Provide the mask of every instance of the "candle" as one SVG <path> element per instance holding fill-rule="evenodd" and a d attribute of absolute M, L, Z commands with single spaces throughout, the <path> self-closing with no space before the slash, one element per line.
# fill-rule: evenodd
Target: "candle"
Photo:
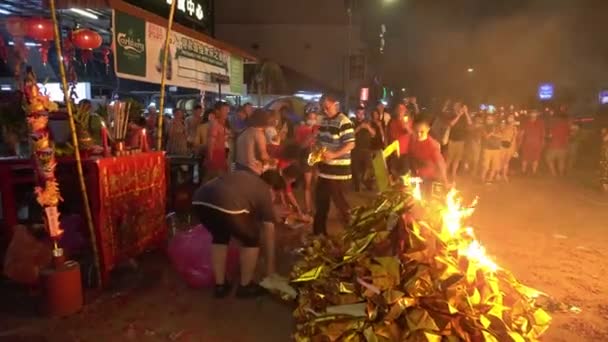
<path fill-rule="evenodd" d="M 146 132 L 146 128 L 142 129 L 141 139 L 140 148 L 142 152 L 147 152 L 148 150 L 148 144 Z"/>
<path fill-rule="evenodd" d="M 108 136 L 108 132 L 106 127 L 104 123 L 102 121 L 101 135 L 103 151 L 104 158 L 105 157 L 109 156 Z"/>

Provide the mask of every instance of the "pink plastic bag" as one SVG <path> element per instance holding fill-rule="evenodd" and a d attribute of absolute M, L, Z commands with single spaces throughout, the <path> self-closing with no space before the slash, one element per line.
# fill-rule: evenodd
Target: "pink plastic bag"
<path fill-rule="evenodd" d="M 198 225 L 187 231 L 179 232 L 171 239 L 168 248 L 168 255 L 177 271 L 187 284 L 194 288 L 212 287 L 215 283 L 212 266 L 211 253 L 212 237 L 208 231 L 202 225 Z M 239 254 L 238 247 L 234 244 L 230 244 L 228 251 L 226 270 L 227 280 L 235 279 L 238 272 L 239 262 Z"/>

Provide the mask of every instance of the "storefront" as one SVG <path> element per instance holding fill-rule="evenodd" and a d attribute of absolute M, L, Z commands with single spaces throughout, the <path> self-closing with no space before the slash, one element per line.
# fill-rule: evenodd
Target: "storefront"
<path fill-rule="evenodd" d="M 106 285 L 111 270 L 118 264 L 162 242 L 166 236 L 166 226 L 164 219 L 166 213 L 167 163 L 163 152 L 147 152 L 143 150 L 115 157 L 85 154 L 82 162 L 92 216 L 92 230 L 95 237 L 101 280 Z M 103 18 L 112 18 L 106 23 L 97 23 L 96 31 L 104 43 L 91 49 L 93 61 L 88 61 L 89 69 L 100 56 L 111 64 L 117 78 L 157 85 L 161 83 L 161 58 L 167 22 L 165 18 L 137 7 L 126 1 L 57 1 L 61 9 L 59 16 L 67 15 L 62 24 L 63 30 L 72 31 L 70 24 L 82 16 L 82 26 Z M 183 25 L 183 13 L 176 17 L 170 42 L 170 58 L 166 84 L 171 87 L 192 89 L 202 93 L 213 92 L 237 96 L 243 93 L 243 62 L 253 57 L 197 31 Z M 18 157 L 1 159 L 0 171 L 3 180 L 0 189 L 2 211 L 0 217 L 0 251 L 10 241 L 12 229 L 19 223 L 43 222 L 42 216 L 22 215 L 23 208 L 36 206 L 33 195 L 27 195 L 23 203 L 19 203 L 17 194 L 27 189 L 33 191 L 37 178 L 33 161 Z M 78 192 L 77 175 L 73 156 L 57 156 L 57 176 L 65 206 L 81 214 L 83 201 Z M 42 3 L 39 8 L 20 11 L 16 5 L 12 7 L 9 16 L 27 21 L 32 17 L 48 15 Z M 192 1 L 194 16 L 207 18 L 206 26 L 212 24 L 212 12 L 205 14 L 210 5 L 202 6 L 202 0 Z M 27 39 L 32 56 L 39 53 L 35 48 L 49 42 L 37 43 Z M 80 52 L 70 58 L 77 59 L 89 53 Z M 153 0 L 166 5 L 166 0 Z M 177 10 L 182 12 L 181 1 Z M 54 53 L 49 43 L 49 53 Z M 193 9 L 191 4 L 185 10 Z M 48 119 L 53 120 L 51 112 Z"/>
<path fill-rule="evenodd" d="M 194 27 L 202 31 L 210 33 L 213 20 L 212 3 L 202 0 L 178 1 L 176 9 L 175 22 L 170 42 L 166 85 L 174 86 L 227 95 L 242 95 L 245 90 L 243 77 L 244 71 L 244 63 L 248 60 L 256 60 L 253 56 L 241 50 L 214 39 L 207 35 L 188 27 Z M 161 78 L 161 66 L 167 20 L 156 13 L 169 12 L 168 0 L 150 0 L 149 8 L 151 13 L 133 5 L 139 2 L 132 0 L 123 1 L 111 0 L 110 5 L 113 9 L 113 35 L 115 58 L 115 69 L 117 76 L 121 78 L 160 84 Z"/>

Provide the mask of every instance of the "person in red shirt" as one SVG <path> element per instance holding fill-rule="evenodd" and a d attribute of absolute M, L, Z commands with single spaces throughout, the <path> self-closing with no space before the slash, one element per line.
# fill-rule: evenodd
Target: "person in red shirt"
<path fill-rule="evenodd" d="M 389 165 L 394 176 L 398 177 L 405 173 L 408 167 L 407 156 L 409 145 L 413 128 L 413 121 L 408 114 L 407 108 L 404 103 L 401 102 L 397 104 L 395 113 L 389 122 L 387 130 L 387 135 L 389 144 L 395 141 L 399 141 L 400 152 L 398 157 L 395 157 L 389 161 Z"/>
<path fill-rule="evenodd" d="M 216 106 L 215 120 L 209 125 L 208 132 L 208 140 L 206 164 L 207 170 L 207 178 L 210 179 L 215 177 L 228 171 L 228 165 L 226 149 L 227 130 L 226 123 L 226 119 L 230 108 L 228 104 L 220 101 Z"/>
<path fill-rule="evenodd" d="M 424 184 L 431 185 L 436 181 L 440 181 L 449 186 L 447 178 L 447 169 L 445 161 L 441 153 L 441 149 L 440 145 L 436 140 L 429 136 L 430 127 L 430 123 L 424 120 L 415 123 L 413 137 L 410 142 L 408 152 L 412 170 L 414 175 L 423 179 Z"/>
<path fill-rule="evenodd" d="M 300 158 L 300 166 L 302 170 L 304 182 L 303 181 L 304 191 L 304 205 L 303 212 L 309 215 L 312 211 L 312 186 L 314 175 L 314 167 L 308 165 L 307 159 L 312 147 L 315 142 L 318 131 L 317 116 L 316 110 L 310 108 L 306 113 L 305 121 L 295 129 L 295 141 L 301 147 Z"/>
<path fill-rule="evenodd" d="M 549 130 L 549 134 L 550 142 L 549 140 L 546 156 L 546 161 L 553 176 L 562 176 L 565 174 L 570 132 L 570 123 L 565 112 L 559 112 L 556 118 L 552 122 Z"/>
<path fill-rule="evenodd" d="M 530 111 L 528 119 L 523 126 L 520 134 L 522 161 L 522 173 L 526 174 L 528 169 L 528 165 L 531 164 L 532 170 L 532 174 L 535 175 L 538 169 L 539 160 L 540 160 L 544 144 L 545 136 L 545 125 L 543 121 L 538 119 L 539 111 Z"/>

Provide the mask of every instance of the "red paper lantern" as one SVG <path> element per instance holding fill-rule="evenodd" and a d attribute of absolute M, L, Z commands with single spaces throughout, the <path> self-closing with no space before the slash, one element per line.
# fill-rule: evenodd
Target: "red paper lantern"
<path fill-rule="evenodd" d="M 92 30 L 88 29 L 78 29 L 73 32 L 72 37 L 72 41 L 75 46 L 81 49 L 86 50 L 90 50 L 98 48 L 102 45 L 103 40 L 101 36 L 96 32 Z"/>
<path fill-rule="evenodd" d="M 79 29 L 72 32 L 72 41 L 75 46 L 82 49 L 81 54 L 81 59 L 85 65 L 93 59 L 93 54 L 92 50 L 98 48 L 102 45 L 103 40 L 101 36 L 96 32 L 92 30 L 86 29 Z"/>
<path fill-rule="evenodd" d="M 31 19 L 28 24 L 28 36 L 39 42 L 54 40 L 54 29 L 52 21 L 48 19 L 38 18 L 40 19 Z"/>
<path fill-rule="evenodd" d="M 5 23 L 7 31 L 15 38 L 23 37 L 27 34 L 28 30 L 28 24 L 27 26 L 28 21 L 26 18 L 18 17 L 10 17 L 6 19 Z"/>

